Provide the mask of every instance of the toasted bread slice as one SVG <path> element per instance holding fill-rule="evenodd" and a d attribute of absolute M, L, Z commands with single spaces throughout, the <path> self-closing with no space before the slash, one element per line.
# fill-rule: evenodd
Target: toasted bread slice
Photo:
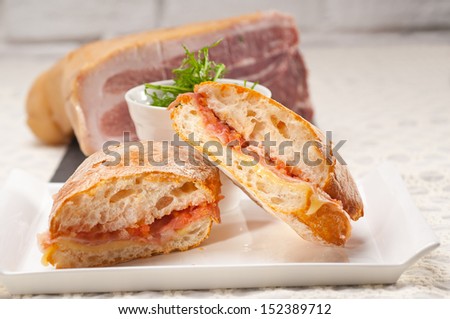
<path fill-rule="evenodd" d="M 105 266 L 162 253 L 168 253 L 174 250 L 184 250 L 199 245 L 208 235 L 213 221 L 219 222 L 220 218 L 217 204 L 220 198 L 220 184 L 218 170 L 210 165 L 200 156 L 188 151 L 187 147 L 175 148 L 161 143 L 141 142 L 140 146 L 132 146 L 122 145 L 109 148 L 106 154 L 102 151 L 95 153 L 83 162 L 55 196 L 49 224 L 49 232 L 41 236 L 41 246 L 44 253 L 43 261 L 59 268 Z"/>
<path fill-rule="evenodd" d="M 178 67 L 184 55 L 183 45 L 187 45 L 192 52 L 223 38 L 221 45 L 210 50 L 210 57 L 217 62 L 226 64 L 230 77 L 261 81 L 272 88 L 274 94 L 291 101 L 290 106 L 302 114 L 311 117 L 313 112 L 309 97 L 306 79 L 306 68 L 298 48 L 299 38 L 294 19 L 286 14 L 270 11 L 254 13 L 212 21 L 195 23 L 177 27 L 137 33 L 89 43 L 69 53 L 37 78 L 29 91 L 27 101 L 27 123 L 35 135 L 44 142 L 52 144 L 67 143 L 75 133 L 81 150 L 87 156 L 99 150 L 104 142 L 110 140 L 123 140 L 123 132 L 130 132 L 135 137 L 135 128 L 123 97 L 127 90 L 144 83 L 170 79 L 174 76 L 172 70 Z M 278 84 L 277 78 L 282 77 L 295 81 L 296 85 L 288 88 Z"/>
<path fill-rule="evenodd" d="M 325 144 L 324 135 L 314 126 L 295 113 L 273 100 L 264 96 L 253 90 L 236 85 L 206 82 L 196 86 L 195 93 L 180 95 L 171 107 L 171 116 L 174 129 L 182 139 L 190 143 L 212 161 L 217 163 L 219 168 L 258 203 L 269 212 L 286 222 L 303 238 L 336 245 L 344 245 L 351 233 L 350 218 L 356 220 L 363 215 L 363 204 L 355 184 L 346 166 L 339 163 Z M 263 141 L 272 141 L 272 147 L 265 147 Z M 217 150 L 217 143 L 223 147 L 222 151 Z"/>

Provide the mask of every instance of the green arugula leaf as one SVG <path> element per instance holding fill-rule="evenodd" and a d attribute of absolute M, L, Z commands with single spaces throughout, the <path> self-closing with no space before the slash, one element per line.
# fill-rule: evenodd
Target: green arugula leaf
<path fill-rule="evenodd" d="M 255 89 L 255 88 L 259 83 L 259 81 L 256 81 L 256 83 L 255 81 L 251 87 L 251 89 Z"/>
<path fill-rule="evenodd" d="M 217 63 L 209 59 L 209 49 L 210 49 L 218 45 L 222 40 L 220 39 L 209 46 L 203 47 L 195 54 L 183 45 L 185 52 L 185 57 L 182 62 L 180 67 L 173 70 L 172 71 L 174 75 L 174 86 L 162 85 L 145 84 L 145 94 L 151 97 L 155 106 L 168 107 L 176 98 L 180 93 L 193 92 L 195 85 L 207 81 L 215 81 L 220 78 L 222 78 L 226 72 L 226 66 L 222 63 Z M 160 95 L 156 92 L 148 93 L 148 89 L 160 91 Z"/>

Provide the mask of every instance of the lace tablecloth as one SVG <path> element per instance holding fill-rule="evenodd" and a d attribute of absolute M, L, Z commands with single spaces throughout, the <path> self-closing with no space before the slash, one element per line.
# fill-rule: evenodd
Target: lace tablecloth
<path fill-rule="evenodd" d="M 355 47 L 311 47 L 303 50 L 310 73 L 309 80 L 313 102 L 316 109 L 316 120 L 321 129 L 333 131 L 333 140 L 348 140 L 340 150 L 355 177 L 361 176 L 379 162 L 387 160 L 394 162 L 401 173 L 416 204 L 440 240 L 441 246 L 404 272 L 396 284 L 391 285 L 246 289 L 228 289 L 197 291 L 175 291 L 63 295 L 67 297 L 187 297 L 318 298 L 395 297 L 450 297 L 450 45 L 434 45 L 422 46 L 409 44 L 404 46 L 386 45 Z M 43 57 L 5 56 L 0 61 L 1 76 L 0 80 L 0 126 L 3 139 L 0 145 L 0 187 L 12 168 L 19 167 L 47 181 L 57 166 L 64 152 L 64 147 L 50 147 L 39 144 L 25 126 L 24 102 L 27 89 L 36 75 L 52 63 L 53 59 Z M 0 285 L 0 297 L 10 297 L 9 293 Z"/>

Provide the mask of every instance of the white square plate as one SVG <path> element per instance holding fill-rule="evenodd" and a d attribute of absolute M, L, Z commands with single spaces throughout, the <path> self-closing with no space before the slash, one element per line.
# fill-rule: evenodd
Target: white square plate
<path fill-rule="evenodd" d="M 424 255 L 438 246 L 439 242 L 413 203 L 400 176 L 390 164 L 385 163 L 376 168 L 359 181 L 358 185 L 365 204 L 365 217 L 353 224 L 353 233 L 345 248 L 325 247 L 303 241 L 286 225 L 276 220 L 244 196 L 238 207 L 222 213 L 222 223 L 213 227 L 210 237 L 199 247 L 186 252 L 178 252 L 135 261 L 112 267 L 56 270 L 40 264 L 41 255 L 37 245 L 36 235 L 46 229 L 51 203 L 51 194 L 57 191 L 62 184 L 47 184 L 37 180 L 22 171 L 13 171 L 7 181 L 0 196 L 0 280 L 11 293 L 52 293 L 187 289 L 201 289 L 280 286 L 333 285 L 395 283 L 403 271 Z"/>

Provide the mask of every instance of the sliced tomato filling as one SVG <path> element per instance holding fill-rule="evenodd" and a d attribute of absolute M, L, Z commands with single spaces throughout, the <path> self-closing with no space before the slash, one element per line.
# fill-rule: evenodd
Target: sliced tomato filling
<path fill-rule="evenodd" d="M 175 211 L 168 215 L 156 220 L 151 224 L 140 224 L 120 230 L 109 232 L 98 232 L 94 231 L 88 232 L 81 232 L 74 234 L 67 235 L 61 234 L 52 239 L 48 237 L 42 237 L 40 240 L 42 248 L 45 249 L 51 245 L 59 238 L 67 238 L 84 243 L 84 244 L 95 245 L 117 240 L 139 240 L 147 242 L 155 241 L 158 242 L 163 238 L 170 237 L 178 231 L 182 230 L 192 223 L 206 216 L 210 216 L 214 220 L 220 222 L 220 215 L 218 207 L 216 203 L 211 203 L 187 208 L 179 211 Z"/>
<path fill-rule="evenodd" d="M 217 117 L 212 110 L 207 107 L 207 102 L 205 97 L 201 94 L 197 93 L 195 96 L 199 110 L 202 116 L 206 129 L 219 139 L 225 145 L 235 140 L 238 141 L 237 145 L 242 145 L 245 141 L 242 137 L 242 135 L 237 132 L 231 127 Z"/>

